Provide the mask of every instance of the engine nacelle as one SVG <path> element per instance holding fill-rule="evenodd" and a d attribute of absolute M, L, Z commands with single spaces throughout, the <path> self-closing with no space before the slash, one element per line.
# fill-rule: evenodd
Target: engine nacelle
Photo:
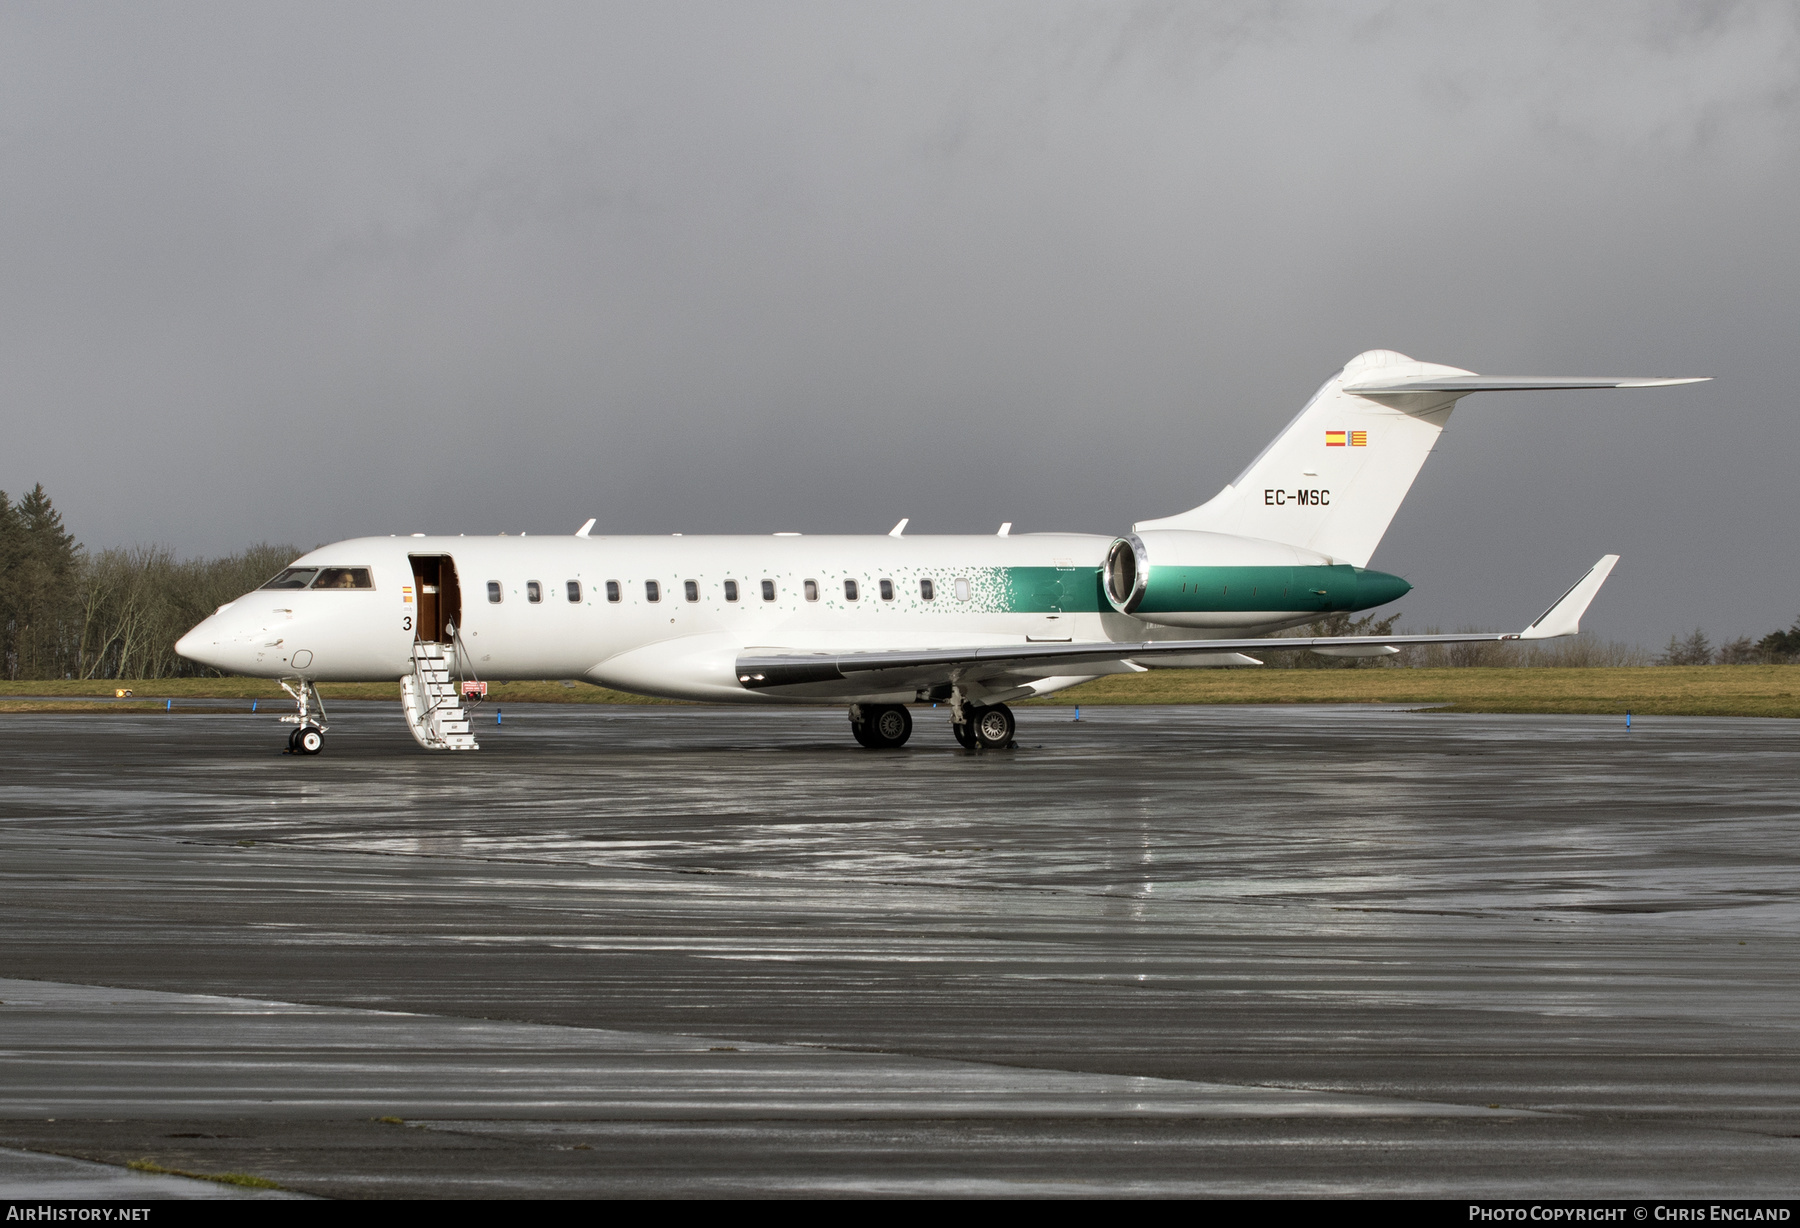
<path fill-rule="evenodd" d="M 1302 615 L 1365 609 L 1395 600 L 1411 588 L 1399 577 L 1333 562 L 1328 556 L 1280 543 L 1203 531 L 1154 530 L 1117 539 L 1107 553 L 1103 586 L 1113 609 L 1154 624 L 1184 627 L 1225 627 L 1278 622 Z"/>

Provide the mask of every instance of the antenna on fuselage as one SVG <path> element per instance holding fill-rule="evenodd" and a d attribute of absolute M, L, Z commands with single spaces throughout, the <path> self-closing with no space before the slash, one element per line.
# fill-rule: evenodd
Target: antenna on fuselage
<path fill-rule="evenodd" d="M 902 518 L 889 533 L 888 536 L 898 538 L 903 536 L 905 528 L 909 522 L 909 518 Z"/>
<path fill-rule="evenodd" d="M 589 536 L 590 532 L 596 523 L 597 518 L 589 518 L 574 535 L 579 538 L 585 538 Z"/>
<path fill-rule="evenodd" d="M 997 532 L 997 536 L 1002 537 L 1006 537 L 1010 535 L 1013 522 L 1003 522 Z"/>

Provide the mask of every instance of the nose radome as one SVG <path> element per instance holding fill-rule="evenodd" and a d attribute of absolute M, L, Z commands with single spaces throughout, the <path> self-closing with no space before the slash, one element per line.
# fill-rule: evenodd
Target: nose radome
<path fill-rule="evenodd" d="M 179 656 L 214 668 L 226 668 L 219 659 L 222 646 L 218 644 L 217 626 L 213 618 L 207 618 L 177 641 L 174 647 Z"/>

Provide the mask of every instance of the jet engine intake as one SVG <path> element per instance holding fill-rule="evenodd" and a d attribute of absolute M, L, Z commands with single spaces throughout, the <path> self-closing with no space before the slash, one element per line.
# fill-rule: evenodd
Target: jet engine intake
<path fill-rule="evenodd" d="M 1104 568 L 1106 593 L 1110 602 L 1119 613 L 1132 614 L 1141 602 L 1148 582 L 1150 566 L 1146 548 L 1138 536 L 1133 534 L 1116 540 L 1109 549 Z"/>

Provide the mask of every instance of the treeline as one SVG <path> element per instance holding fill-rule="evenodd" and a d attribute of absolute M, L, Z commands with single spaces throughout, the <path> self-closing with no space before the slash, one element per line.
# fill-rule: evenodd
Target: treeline
<path fill-rule="evenodd" d="M 179 560 L 167 547 L 147 546 L 87 552 L 68 531 L 41 484 L 15 502 L 0 490 L 0 671 L 8 679 L 95 678 L 156 678 L 218 674 L 175 655 L 174 641 L 218 607 L 265 582 L 301 552 L 289 546 L 258 545 L 226 558 Z"/>

